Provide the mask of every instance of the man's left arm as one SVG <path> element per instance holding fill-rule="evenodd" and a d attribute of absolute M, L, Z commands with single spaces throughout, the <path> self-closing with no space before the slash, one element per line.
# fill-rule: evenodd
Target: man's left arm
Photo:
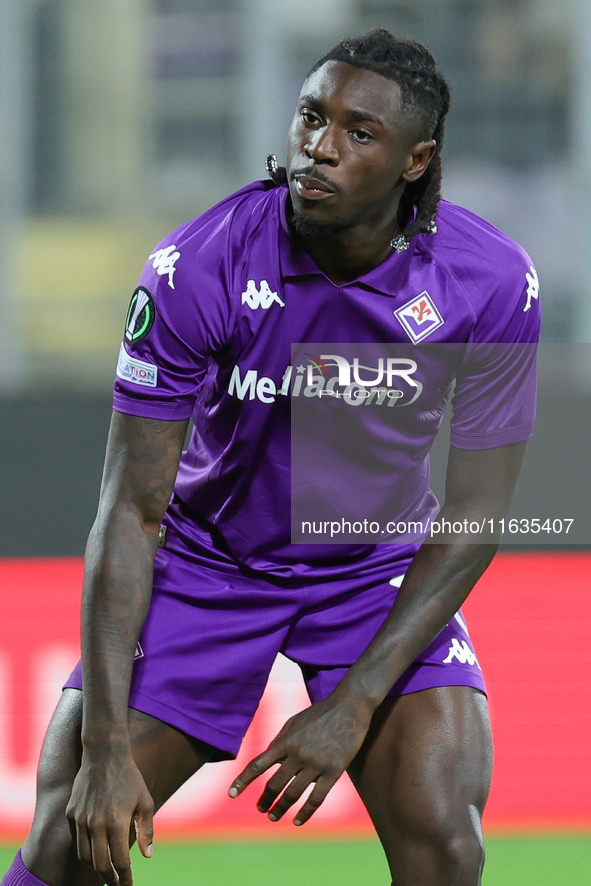
<path fill-rule="evenodd" d="M 485 538 L 458 532 L 444 542 L 423 543 L 410 565 L 390 613 L 364 652 L 329 696 L 290 718 L 266 751 L 252 760 L 235 780 L 229 790 L 230 796 L 237 796 L 255 779 L 276 763 L 281 765 L 266 785 L 257 805 L 260 812 L 268 812 L 272 821 L 281 818 L 310 784 L 315 783 L 312 792 L 294 819 L 294 824 L 302 824 L 309 819 L 358 752 L 365 738 L 374 712 L 399 678 L 453 617 L 493 558 L 498 547 L 500 519 L 506 515 L 512 500 L 526 445 L 522 442 L 485 450 L 468 450 L 451 447 L 447 470 L 445 502 L 437 518 L 439 523 L 478 523 L 485 526 Z"/>

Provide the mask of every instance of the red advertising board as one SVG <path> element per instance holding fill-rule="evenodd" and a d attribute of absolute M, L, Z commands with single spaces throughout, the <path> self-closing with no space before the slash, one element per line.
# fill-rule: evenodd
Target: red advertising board
<path fill-rule="evenodd" d="M 495 742 L 495 769 L 487 816 L 488 828 L 591 827 L 591 631 L 591 554 L 516 553 L 499 555 L 473 592 L 464 610 L 488 684 Z M 0 839 L 20 839 L 30 819 L 34 801 L 35 769 L 43 734 L 63 682 L 79 655 L 79 611 L 82 565 L 79 559 L 0 560 Z M 290 714 L 308 703 L 296 666 L 281 658 L 274 668 L 267 690 L 237 761 L 208 765 L 173 798 L 157 819 L 158 836 L 208 836 L 232 833 L 286 836 L 295 830 L 287 821 L 272 825 L 255 810 L 259 787 L 251 787 L 240 799 L 230 800 L 225 793 L 234 773 L 266 745 Z M 338 783 L 306 829 L 307 835 L 370 830 L 368 819 L 346 776 Z"/>

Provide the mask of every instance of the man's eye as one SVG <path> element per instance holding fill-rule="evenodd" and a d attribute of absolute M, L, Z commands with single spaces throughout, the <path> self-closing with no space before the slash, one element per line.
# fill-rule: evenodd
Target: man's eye
<path fill-rule="evenodd" d="M 318 115 L 308 109 L 302 109 L 300 112 L 300 116 L 306 125 L 315 125 L 318 123 L 319 119 Z"/>
<path fill-rule="evenodd" d="M 361 143 L 367 143 L 373 139 L 373 136 L 368 132 L 364 130 L 351 130 L 350 133 L 353 138 L 357 141 Z"/>

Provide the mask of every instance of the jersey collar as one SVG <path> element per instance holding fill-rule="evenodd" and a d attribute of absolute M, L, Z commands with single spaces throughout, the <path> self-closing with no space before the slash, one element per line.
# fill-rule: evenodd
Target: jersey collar
<path fill-rule="evenodd" d="M 408 274 L 411 262 L 417 251 L 416 236 L 412 241 L 408 249 L 401 253 L 393 252 L 386 260 L 366 274 L 340 287 L 333 283 L 318 266 L 313 259 L 303 248 L 292 234 L 287 219 L 288 186 L 280 187 L 279 230 L 279 256 L 282 279 L 322 276 L 330 285 L 336 288 L 355 287 L 376 292 L 391 297 L 395 297 Z"/>

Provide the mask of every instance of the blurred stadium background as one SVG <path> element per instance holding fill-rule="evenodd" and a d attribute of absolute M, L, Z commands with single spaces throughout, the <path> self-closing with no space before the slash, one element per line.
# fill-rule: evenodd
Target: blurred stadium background
<path fill-rule="evenodd" d="M 16 845 L 22 837 L 34 798 L 34 771 L 42 730 L 77 650 L 81 555 L 94 512 L 110 409 L 110 390 L 127 304 L 145 257 L 164 234 L 252 178 L 262 177 L 265 153 L 283 155 L 285 134 L 301 79 L 315 60 L 344 35 L 382 25 L 428 44 L 452 84 L 454 100 L 446 134 L 444 196 L 478 212 L 521 242 L 533 256 L 543 285 L 545 343 L 557 343 L 541 381 L 544 451 L 523 480 L 533 496 L 542 485 L 550 489 L 550 503 L 567 493 L 555 517 L 577 514 L 577 548 L 505 552 L 495 563 L 469 602 L 468 614 L 491 690 L 498 760 L 486 827 L 491 836 L 486 885 L 588 883 L 591 866 L 591 712 L 589 702 L 591 650 L 591 521 L 588 516 L 588 445 L 591 416 L 591 289 L 589 267 L 591 232 L 591 4 L 583 0 L 218 0 L 3 0 L 0 4 L 0 774 L 0 841 Z M 235 763 L 199 775 L 162 815 L 158 832 L 164 838 L 215 842 L 174 849 L 161 869 L 155 857 L 151 876 L 179 884 L 214 878 L 220 883 L 267 879 L 283 865 L 282 882 L 343 883 L 388 882 L 380 850 L 345 778 L 314 822 L 289 845 L 292 828 L 261 823 L 253 810 L 254 793 L 231 805 L 223 796 Z M 299 682 L 286 661 L 279 663 L 242 755 L 254 753 L 294 708 L 306 702 Z M 150 884 L 149 864 L 138 862 L 138 884 Z M 10 861 L 0 853 L 0 872 Z"/>

